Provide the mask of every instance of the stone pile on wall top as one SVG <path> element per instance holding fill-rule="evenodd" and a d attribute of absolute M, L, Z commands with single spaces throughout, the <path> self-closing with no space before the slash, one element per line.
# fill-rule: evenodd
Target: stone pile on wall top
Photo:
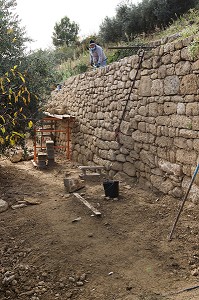
<path fill-rule="evenodd" d="M 52 113 L 64 114 L 68 113 L 75 116 L 76 120 L 72 129 L 72 147 L 73 159 L 84 164 L 97 164 L 105 166 L 111 178 L 117 173 L 126 175 L 162 192 L 177 197 L 181 197 L 198 162 L 199 146 L 199 73 L 199 59 L 191 59 L 188 49 L 192 38 L 171 41 L 172 37 L 169 43 L 157 42 L 158 46 L 150 51 L 146 51 L 141 67 L 139 70 L 128 104 L 127 101 L 139 62 L 139 56 L 135 55 L 122 59 L 118 62 L 111 63 L 105 67 L 72 77 L 66 81 L 59 92 L 53 91 L 51 101 L 48 105 L 48 111 Z M 118 126 L 125 106 L 126 112 L 120 126 L 119 143 L 115 136 L 115 130 Z M 65 143 L 62 136 L 57 137 L 59 143 Z M 198 191 L 198 177 L 193 188 Z M 194 192 L 194 201 L 197 201 L 196 197 Z"/>

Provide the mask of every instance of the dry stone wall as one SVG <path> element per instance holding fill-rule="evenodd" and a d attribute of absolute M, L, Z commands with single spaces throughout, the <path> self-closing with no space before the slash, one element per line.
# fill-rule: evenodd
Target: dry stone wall
<path fill-rule="evenodd" d="M 198 162 L 199 146 L 199 59 L 191 59 L 188 49 L 192 38 L 182 40 L 173 40 L 158 41 L 156 47 L 150 51 L 145 51 L 144 59 L 140 68 L 126 108 L 126 112 L 121 123 L 118 143 L 115 137 L 115 131 L 121 119 L 138 66 L 139 56 L 134 55 L 108 65 L 104 68 L 91 71 L 68 79 L 59 92 L 53 91 L 51 100 L 48 104 L 48 112 L 61 114 L 68 113 L 74 116 L 76 120 L 72 128 L 72 156 L 74 160 L 86 165 L 91 164 L 104 165 L 112 178 L 118 172 L 124 174 L 166 194 L 170 194 L 176 197 L 181 197 L 186 189 Z M 193 201 L 197 201 L 199 196 L 198 189 L 199 179 L 197 178 L 190 194 Z M 59 136 L 59 143 L 65 142 Z M 63 121 L 59 126 L 64 126 Z"/>

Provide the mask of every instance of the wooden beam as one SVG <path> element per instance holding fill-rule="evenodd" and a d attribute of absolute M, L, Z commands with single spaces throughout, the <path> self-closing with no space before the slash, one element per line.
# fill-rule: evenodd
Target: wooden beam
<path fill-rule="evenodd" d="M 52 114 L 48 112 L 44 112 L 45 115 L 56 118 L 61 120 L 67 118 L 69 118 L 74 117 L 68 114 L 59 114 L 61 115 L 56 114 Z"/>
<path fill-rule="evenodd" d="M 104 169 L 104 166 L 79 166 L 79 169 L 84 170 L 82 169 L 90 170 L 95 169 L 93 170 L 98 169 Z"/>
<path fill-rule="evenodd" d="M 73 193 L 73 195 L 77 198 L 85 205 L 97 216 L 101 216 L 101 213 L 95 208 L 86 200 L 81 196 L 77 193 Z"/>

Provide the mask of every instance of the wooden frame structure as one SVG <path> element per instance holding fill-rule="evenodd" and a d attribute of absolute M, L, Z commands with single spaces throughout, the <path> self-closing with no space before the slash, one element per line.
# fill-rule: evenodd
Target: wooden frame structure
<path fill-rule="evenodd" d="M 56 143 L 56 133 L 64 133 L 66 137 L 66 140 L 65 145 L 54 145 L 54 149 L 61 148 L 65 149 L 66 153 L 66 158 L 69 159 L 71 154 L 70 151 L 70 140 L 71 142 L 70 131 L 71 131 L 70 124 L 73 120 L 74 122 L 74 117 L 71 116 L 66 114 L 62 115 L 52 114 L 51 114 L 47 112 L 44 113 L 45 117 L 44 117 L 40 120 L 41 124 L 41 126 L 35 126 L 34 131 L 34 140 L 33 144 L 34 148 L 34 161 L 36 161 L 37 153 L 37 149 L 40 148 L 41 150 L 46 149 L 46 145 L 44 143 L 44 139 L 49 136 L 52 140 L 53 138 Z M 66 129 L 56 129 L 56 122 L 63 120 L 67 122 L 67 124 Z M 50 122 L 51 126 L 52 127 L 48 128 L 45 127 L 47 122 Z M 38 135 L 39 132 L 40 138 L 40 144 L 38 145 L 37 139 Z"/>

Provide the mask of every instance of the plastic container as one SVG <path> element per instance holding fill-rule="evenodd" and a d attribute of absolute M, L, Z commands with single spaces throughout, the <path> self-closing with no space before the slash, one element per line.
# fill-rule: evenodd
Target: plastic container
<path fill-rule="evenodd" d="M 108 197 L 113 198 L 117 198 L 119 195 L 119 181 L 109 180 L 105 180 L 103 183 L 104 190 L 105 192 L 105 196 Z"/>

